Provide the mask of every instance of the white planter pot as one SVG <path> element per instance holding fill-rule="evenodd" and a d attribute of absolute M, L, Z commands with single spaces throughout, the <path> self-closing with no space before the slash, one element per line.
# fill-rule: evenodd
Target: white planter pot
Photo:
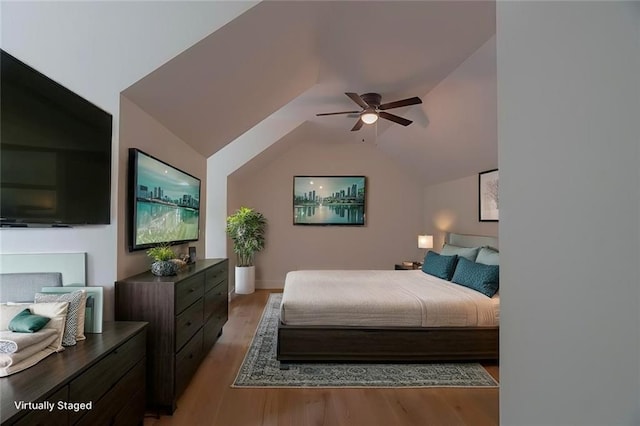
<path fill-rule="evenodd" d="M 255 266 L 251 266 L 241 267 L 235 266 L 235 293 L 240 294 L 252 294 L 255 290 Z"/>

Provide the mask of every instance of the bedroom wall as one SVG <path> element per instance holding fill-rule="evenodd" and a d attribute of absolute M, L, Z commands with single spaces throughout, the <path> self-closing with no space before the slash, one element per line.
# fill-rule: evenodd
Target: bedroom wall
<path fill-rule="evenodd" d="M 498 222 L 480 222 L 478 216 L 478 174 L 424 187 L 424 214 L 425 222 L 424 229 L 426 234 L 434 235 L 434 248 L 436 252 L 444 244 L 446 232 L 493 236 L 498 236 Z"/>
<path fill-rule="evenodd" d="M 120 139 L 118 160 L 121 165 L 118 177 L 118 217 L 122 219 L 118 220 L 117 266 L 117 279 L 124 278 L 149 269 L 150 261 L 144 250 L 140 251 L 129 252 L 128 247 L 127 222 L 127 195 L 128 191 L 127 180 L 128 172 L 127 168 L 129 148 L 137 148 L 173 166 L 193 175 L 201 180 L 200 236 L 198 241 L 177 246 L 173 249 L 177 253 L 187 253 L 189 245 L 196 247 L 196 251 L 202 258 L 204 253 L 206 205 L 206 158 L 200 155 L 187 144 L 172 133 L 153 118 L 125 97 L 121 95 L 120 110 Z"/>
<path fill-rule="evenodd" d="M 393 269 L 393 265 L 403 260 L 418 259 L 417 236 L 423 230 L 423 207 L 421 185 L 371 144 L 341 142 L 327 143 L 300 140 L 297 144 L 260 169 L 239 179 L 233 175 L 229 177 L 237 189 L 236 202 L 261 211 L 268 219 L 265 250 L 256 256 L 256 288 L 282 288 L 287 271 L 303 269 Z M 366 227 L 330 227 L 296 226 L 292 225 L 292 188 L 294 175 L 366 175 L 367 182 Z"/>
<path fill-rule="evenodd" d="M 117 159 L 119 155 L 118 128 L 120 124 L 119 105 L 121 91 L 183 50 L 253 6 L 255 2 L 2 2 L 1 10 L 0 41 L 2 48 L 113 115 L 113 143 L 112 158 Z M 104 320 L 113 320 L 112 291 L 117 272 L 119 210 L 117 206 L 119 165 L 117 161 L 112 162 L 112 200 L 110 225 L 69 228 L 1 229 L 0 234 L 0 253 L 87 252 L 87 281 L 89 285 L 105 287 Z"/>
<path fill-rule="evenodd" d="M 498 90 L 499 120 L 501 281 L 509 283 L 501 288 L 501 402 L 501 423 L 507 425 L 640 425 L 640 284 L 640 5 L 636 2 L 498 2 Z"/>

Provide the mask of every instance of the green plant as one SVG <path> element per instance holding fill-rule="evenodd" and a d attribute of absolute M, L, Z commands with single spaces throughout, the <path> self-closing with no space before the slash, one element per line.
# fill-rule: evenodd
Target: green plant
<path fill-rule="evenodd" d="M 265 242 L 264 234 L 267 222 L 264 216 L 253 209 L 245 207 L 241 207 L 236 212 L 227 218 L 226 223 L 226 233 L 232 240 L 234 245 L 233 249 L 237 256 L 237 266 L 253 266 L 254 254 L 264 248 Z"/>
<path fill-rule="evenodd" d="M 175 254 L 171 247 L 167 245 L 159 245 L 151 248 L 146 251 L 147 255 L 155 261 L 165 261 L 170 260 L 175 258 Z"/>

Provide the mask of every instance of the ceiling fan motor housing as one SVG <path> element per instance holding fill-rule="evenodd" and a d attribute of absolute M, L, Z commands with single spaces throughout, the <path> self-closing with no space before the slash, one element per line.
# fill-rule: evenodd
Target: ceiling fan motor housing
<path fill-rule="evenodd" d="M 362 95 L 361 94 L 362 101 L 363 100 L 369 105 L 376 108 L 380 106 L 381 102 L 381 95 L 377 93 L 366 93 Z"/>

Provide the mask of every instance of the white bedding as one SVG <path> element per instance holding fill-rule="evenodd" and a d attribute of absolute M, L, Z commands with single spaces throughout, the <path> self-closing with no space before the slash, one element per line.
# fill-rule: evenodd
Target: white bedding
<path fill-rule="evenodd" d="M 48 328 L 44 328 L 36 333 L 19 333 L 6 330 L 0 331 L 0 354 L 8 354 L 21 351 L 35 344 L 39 344 L 44 340 L 49 338 L 50 336 L 57 335 L 58 331 L 56 329 Z"/>
<path fill-rule="evenodd" d="M 55 330 L 49 329 L 44 329 L 33 335 L 37 335 L 41 333 L 42 339 L 14 353 L 6 353 L 0 354 L 0 377 L 4 377 L 11 374 L 18 372 L 35 364 L 47 356 L 55 352 L 52 345 L 58 338 L 58 334 Z"/>
<path fill-rule="evenodd" d="M 400 327 L 471 327 L 499 326 L 499 295 L 490 298 L 474 290 L 428 275 L 420 270 L 400 271 L 366 270 L 289 271 L 286 278 L 280 315 L 282 323 L 289 325 L 383 326 Z"/>

